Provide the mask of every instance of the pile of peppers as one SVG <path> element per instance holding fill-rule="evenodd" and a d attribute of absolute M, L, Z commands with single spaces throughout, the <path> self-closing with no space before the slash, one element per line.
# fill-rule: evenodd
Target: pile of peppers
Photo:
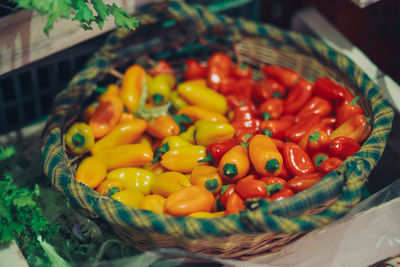
<path fill-rule="evenodd" d="M 167 61 L 161 60 L 147 70 L 136 64 L 125 70 L 120 86 L 111 83 L 93 104 L 86 107 L 79 120 L 69 127 L 65 135 L 65 141 L 69 153 L 80 156 L 75 179 L 96 191 L 132 207 L 175 216 L 193 216 L 199 218 L 211 218 L 235 213 L 246 209 L 245 200 L 264 197 L 270 201 L 279 201 L 311 187 L 325 175 L 339 167 L 343 160 L 357 152 L 371 130 L 370 123 L 352 92 L 327 77 L 321 77 L 312 82 L 303 78 L 300 74 L 292 70 L 272 65 L 265 65 L 260 69 L 264 76 L 260 81 L 253 80 L 253 70 L 251 66 L 234 62 L 226 53 L 216 52 L 205 63 L 192 59 L 186 59 L 182 81 L 177 81 L 175 71 Z"/>

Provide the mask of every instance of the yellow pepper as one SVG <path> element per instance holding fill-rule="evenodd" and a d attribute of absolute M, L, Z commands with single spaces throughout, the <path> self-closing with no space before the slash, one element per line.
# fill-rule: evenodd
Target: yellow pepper
<path fill-rule="evenodd" d="M 173 149 L 179 147 L 187 146 L 192 145 L 190 142 L 183 138 L 179 136 L 169 136 L 171 137 L 167 137 L 162 141 L 162 145 L 168 144 L 168 148 L 171 149 Z"/>
<path fill-rule="evenodd" d="M 159 74 L 155 76 L 154 76 L 150 83 L 149 82 L 148 93 L 149 95 L 153 101 L 155 105 L 164 104 L 168 102 L 170 98 L 171 90 L 171 82 L 167 79 L 169 79 L 170 75 L 163 74 Z"/>
<path fill-rule="evenodd" d="M 96 190 L 99 194 L 104 195 L 111 196 L 116 193 L 126 189 L 123 184 L 120 180 L 112 180 L 104 179 L 96 188 Z"/>
<path fill-rule="evenodd" d="M 131 121 L 135 119 L 135 117 L 133 113 L 123 112 L 121 115 L 121 116 L 118 123 L 123 123 L 129 121 Z"/>
<path fill-rule="evenodd" d="M 109 84 L 111 85 L 108 85 L 107 89 L 103 94 L 99 96 L 97 100 L 100 102 L 105 101 L 107 97 L 112 96 L 118 96 L 120 92 L 120 90 L 118 86 L 114 84 Z"/>
<path fill-rule="evenodd" d="M 195 130 L 194 137 L 197 144 L 200 145 L 206 146 L 213 143 L 222 141 L 230 139 L 234 136 L 235 132 L 235 128 L 228 123 L 224 122 L 217 122 L 203 121 L 199 120 L 201 121 L 196 121 L 195 126 Z"/>
<path fill-rule="evenodd" d="M 226 98 L 221 94 L 212 89 L 199 85 L 188 82 L 184 82 L 179 85 L 177 89 L 179 95 L 188 102 L 193 105 L 198 106 L 210 111 L 216 112 L 221 114 L 225 114 L 228 110 L 228 106 Z"/>
<path fill-rule="evenodd" d="M 162 166 L 169 170 L 174 171 L 185 173 L 190 173 L 196 166 L 201 165 L 206 165 L 206 162 L 199 162 L 207 157 L 206 150 L 205 146 L 195 145 L 188 146 L 180 147 L 170 150 L 161 156 L 161 160 L 160 162 Z"/>
<path fill-rule="evenodd" d="M 179 137 L 183 138 L 184 139 L 190 143 L 193 144 L 195 143 L 194 134 L 195 130 L 195 126 L 193 125 L 191 126 L 184 132 L 179 135 Z"/>
<path fill-rule="evenodd" d="M 222 181 L 217 169 L 216 167 L 205 165 L 201 165 L 194 168 L 191 173 L 190 181 L 192 185 L 197 185 L 201 186 L 205 188 L 212 193 L 215 194 L 219 193 L 221 191 Z"/>
<path fill-rule="evenodd" d="M 97 152 L 96 156 L 106 163 L 107 170 L 111 170 L 119 168 L 128 167 L 136 167 L 141 166 L 152 161 L 153 159 L 153 151 L 147 146 L 143 144 L 129 144 L 127 145 L 122 145 L 109 148 Z"/>
<path fill-rule="evenodd" d="M 132 65 L 125 71 L 121 86 L 120 96 L 125 106 L 129 112 L 133 112 L 137 108 L 139 104 L 139 100 L 141 95 L 143 82 L 145 82 L 147 74 L 144 68 L 138 65 Z"/>
<path fill-rule="evenodd" d="M 65 141 L 68 148 L 75 154 L 82 154 L 88 152 L 94 146 L 95 140 L 92 130 L 86 123 L 81 122 L 77 122 L 72 125 L 68 130 L 65 135 Z"/>
<path fill-rule="evenodd" d="M 149 210 L 156 213 L 164 213 L 164 210 L 165 198 L 159 195 L 155 194 L 151 194 L 144 197 L 139 206 L 139 208 L 145 210 Z"/>
<path fill-rule="evenodd" d="M 195 212 L 188 215 L 189 216 L 197 218 L 216 218 L 221 217 L 225 215 L 225 211 L 220 211 L 218 212 Z"/>
<path fill-rule="evenodd" d="M 96 155 L 97 152 L 106 148 L 133 143 L 135 141 L 143 134 L 147 127 L 147 121 L 140 119 L 134 119 L 134 120 L 121 123 L 115 126 L 107 135 L 103 137 L 95 143 L 91 150 L 92 154 Z"/>
<path fill-rule="evenodd" d="M 158 138 L 163 139 L 169 136 L 177 135 L 180 133 L 180 129 L 178 124 L 176 123 L 170 115 L 165 115 L 167 116 L 160 116 L 151 120 L 148 125 L 146 132 L 152 136 Z"/>
<path fill-rule="evenodd" d="M 173 216 L 185 216 L 195 212 L 210 212 L 215 202 L 215 199 L 212 193 L 207 190 L 203 187 L 195 185 L 191 185 L 193 186 L 183 188 L 175 192 L 168 196 L 165 202 L 164 208 L 164 212 Z"/>
<path fill-rule="evenodd" d="M 142 135 L 137 141 L 136 143 L 141 144 L 143 144 L 147 146 L 152 149 L 153 144 L 152 146 L 153 141 L 151 137 L 147 135 Z"/>
<path fill-rule="evenodd" d="M 138 208 L 141 202 L 144 198 L 144 196 L 140 191 L 133 189 L 127 189 L 116 193 L 111 196 L 112 198 L 118 201 L 134 208 Z"/>
<path fill-rule="evenodd" d="M 100 159 L 96 157 L 90 156 L 91 157 L 86 157 L 79 165 L 77 169 L 75 177 L 75 181 L 82 183 L 91 188 L 95 188 L 96 187 L 105 179 L 107 172 L 106 166 L 104 162 Z"/>
<path fill-rule="evenodd" d="M 187 187 L 191 185 L 189 179 L 183 174 L 179 172 L 165 172 L 155 176 L 155 179 L 152 187 L 151 190 L 153 194 L 157 194 L 163 196 L 163 197 L 167 197 L 174 192 L 182 188 Z"/>
<path fill-rule="evenodd" d="M 204 108 L 192 105 L 190 105 L 182 108 L 178 110 L 177 114 L 179 115 L 183 114 L 189 117 L 194 121 L 201 120 L 207 121 L 222 122 L 228 122 L 228 120 L 224 115 L 205 109 Z"/>
<path fill-rule="evenodd" d="M 176 90 L 171 92 L 170 97 L 172 105 L 176 110 L 179 110 L 184 107 L 188 105 L 186 101 L 178 95 L 178 93 Z"/>
<path fill-rule="evenodd" d="M 131 168 L 121 168 L 110 171 L 107 175 L 107 180 L 120 180 L 123 184 L 125 188 L 138 190 L 145 195 L 149 194 L 154 181 L 154 174 L 150 171 L 145 169 L 139 168 L 129 167 Z"/>
<path fill-rule="evenodd" d="M 166 170 L 161 166 L 162 165 L 158 162 L 154 163 L 149 163 L 143 166 L 143 168 L 150 171 L 154 174 L 157 175 L 162 173 Z"/>

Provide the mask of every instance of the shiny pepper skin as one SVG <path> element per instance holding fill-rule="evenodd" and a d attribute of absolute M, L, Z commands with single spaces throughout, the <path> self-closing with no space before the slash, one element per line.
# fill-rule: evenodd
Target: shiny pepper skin
<path fill-rule="evenodd" d="M 342 161 L 342 160 L 336 157 L 331 157 L 322 162 L 320 169 L 320 171 L 324 174 L 326 174 L 336 169 L 341 165 Z"/>
<path fill-rule="evenodd" d="M 98 140 L 91 149 L 91 153 L 95 156 L 98 151 L 115 146 L 129 144 L 134 142 L 143 134 L 147 127 L 147 123 L 145 120 L 137 119 L 133 119 L 133 120 L 118 124 L 105 136 Z"/>
<path fill-rule="evenodd" d="M 263 176 L 278 176 L 280 173 L 282 168 L 283 160 L 282 156 L 269 136 L 258 134 L 250 138 L 249 149 L 249 155 L 251 162 L 258 173 Z"/>
<path fill-rule="evenodd" d="M 116 193 L 111 196 L 113 199 L 125 204 L 129 206 L 134 208 L 138 208 L 141 202 L 144 198 L 144 196 L 140 191 L 133 189 L 127 189 Z"/>
<path fill-rule="evenodd" d="M 145 195 L 149 194 L 152 186 L 155 180 L 154 175 L 151 171 L 140 168 L 131 167 L 129 168 L 121 168 L 110 171 L 107 175 L 107 180 L 118 180 L 122 182 L 125 188 L 135 189 L 140 191 Z"/>
<path fill-rule="evenodd" d="M 179 125 L 176 123 L 170 115 L 165 115 L 167 116 L 160 116 L 149 122 L 148 125 L 146 132 L 152 136 L 161 139 L 163 139 L 170 136 L 179 135 L 180 131 Z"/>
<path fill-rule="evenodd" d="M 217 194 L 221 191 L 222 181 L 217 169 L 217 168 L 210 166 L 206 165 L 202 165 L 194 168 L 191 173 L 190 181 L 192 185 L 197 185 L 202 186 L 212 193 Z"/>
<path fill-rule="evenodd" d="M 148 87 L 148 93 L 152 100 L 155 105 L 159 105 L 167 103 L 170 98 L 171 92 L 171 82 L 168 81 L 169 75 L 165 74 L 159 74 L 154 77 L 151 80 Z"/>
<path fill-rule="evenodd" d="M 144 68 L 138 65 L 132 65 L 125 71 L 121 86 L 120 96 L 125 106 L 129 112 L 135 111 L 139 104 L 139 100 L 141 95 L 143 84 L 146 80 L 147 73 Z"/>
<path fill-rule="evenodd" d="M 329 152 L 331 156 L 340 158 L 340 159 L 344 160 L 348 157 L 356 153 L 360 150 L 360 146 L 357 141 L 351 138 L 343 136 L 341 136 L 334 138 L 330 143 L 329 148 Z"/>
<path fill-rule="evenodd" d="M 311 173 L 315 172 L 315 168 L 308 154 L 299 146 L 295 143 L 289 142 L 285 142 L 283 149 L 283 156 L 285 161 L 285 165 L 288 169 L 294 176 L 299 175 L 311 174 Z"/>
<path fill-rule="evenodd" d="M 205 165 L 207 162 L 198 162 L 201 160 L 206 158 L 206 149 L 204 146 L 196 145 L 189 146 L 179 147 L 168 151 L 162 155 L 160 163 L 165 168 L 169 170 L 174 171 L 185 173 L 190 173 L 196 166 L 201 165 Z"/>
<path fill-rule="evenodd" d="M 167 171 L 169 172 L 164 172 L 155 176 L 154 182 L 152 187 L 151 190 L 153 194 L 157 194 L 163 196 L 163 197 L 167 197 L 174 192 L 177 191 L 182 188 L 190 186 L 191 184 L 189 180 L 186 175 L 183 174 L 178 172 L 173 172 Z"/>
<path fill-rule="evenodd" d="M 164 213 L 165 198 L 159 195 L 155 194 L 150 194 L 152 195 L 147 195 L 143 198 L 138 207 L 139 209 L 148 210 L 157 213 Z"/>
<path fill-rule="evenodd" d="M 235 181 L 240 179 L 247 175 L 250 168 L 250 161 L 248 155 L 248 150 L 245 146 L 241 145 L 237 145 L 233 147 L 222 157 L 218 167 L 218 171 L 220 175 L 229 181 Z"/>
<path fill-rule="evenodd" d="M 165 213 L 174 216 L 185 216 L 195 212 L 210 212 L 214 204 L 215 199 L 212 193 L 207 190 L 202 186 L 192 185 L 193 186 L 183 188 L 175 192 L 168 196 L 165 202 Z"/>
<path fill-rule="evenodd" d="M 259 108 L 259 112 L 262 116 L 264 120 L 274 119 L 279 119 L 283 112 L 284 108 L 284 102 L 282 99 L 278 98 L 271 98 L 262 103 Z"/>
<path fill-rule="evenodd" d="M 284 104 L 284 114 L 296 114 L 309 100 L 312 96 L 313 90 L 313 84 L 303 79 L 301 79 L 292 90 L 290 90 Z"/>
<path fill-rule="evenodd" d="M 234 192 L 229 197 L 227 200 L 225 210 L 225 215 L 228 215 L 236 213 L 245 210 L 244 200 L 240 197 L 238 193 Z"/>
<path fill-rule="evenodd" d="M 223 115 L 219 113 L 212 111 L 208 110 L 204 108 L 192 105 L 188 105 L 178 110 L 177 114 L 179 115 L 183 114 L 189 117 L 194 121 L 201 120 L 205 121 L 220 122 L 228 122 L 228 119 Z"/>
<path fill-rule="evenodd" d="M 252 198 L 266 198 L 268 195 L 268 191 L 266 186 L 264 182 L 260 180 L 256 179 L 242 179 L 237 182 L 235 189 L 235 193 L 236 191 L 243 200 L 244 200 Z"/>
<path fill-rule="evenodd" d="M 215 122 L 201 121 L 195 121 L 195 131 L 194 135 L 196 143 L 199 145 L 206 146 L 213 143 L 222 141 L 230 139 L 235 135 L 235 129 L 229 123 L 221 122 Z"/>
<path fill-rule="evenodd" d="M 65 142 L 67 146 L 70 150 L 72 152 L 75 154 L 82 154 L 88 152 L 93 146 L 95 142 L 95 141 L 92 130 L 91 129 L 86 123 L 81 122 L 77 122 L 72 125 L 68 130 L 65 135 Z"/>
<path fill-rule="evenodd" d="M 96 191 L 100 194 L 103 195 L 110 196 L 118 192 L 122 191 L 126 189 L 121 180 L 111 180 L 105 179 L 96 187 Z"/>
<path fill-rule="evenodd" d="M 103 160 L 97 157 L 90 156 L 92 157 L 86 157 L 79 165 L 77 169 L 75 177 L 75 181 L 82 183 L 91 188 L 97 187 L 105 178 L 107 173 L 107 169 L 105 164 Z"/>
<path fill-rule="evenodd" d="M 363 114 L 357 114 L 351 117 L 343 123 L 331 133 L 331 139 L 333 139 L 339 136 L 344 136 L 352 138 L 360 144 L 367 138 L 371 130 L 371 126 L 369 125 L 368 121 Z"/>

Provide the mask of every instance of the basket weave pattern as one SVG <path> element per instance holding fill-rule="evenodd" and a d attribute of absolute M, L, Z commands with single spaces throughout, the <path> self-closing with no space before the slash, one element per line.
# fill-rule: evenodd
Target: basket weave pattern
<path fill-rule="evenodd" d="M 262 25 L 249 21 L 216 15 L 199 6 L 193 8 L 179 2 L 171 2 L 166 6 L 158 4 L 145 7 L 136 15 L 144 26 L 134 33 L 119 30 L 114 32 L 103 47 L 74 78 L 66 89 L 57 96 L 42 137 L 42 148 L 45 172 L 54 187 L 61 191 L 77 205 L 86 209 L 94 216 L 99 216 L 110 223 L 124 239 L 141 249 L 148 249 L 165 246 L 180 246 L 195 252 L 230 258 L 245 257 L 276 250 L 310 230 L 326 225 L 344 215 L 360 200 L 361 189 L 383 152 L 393 119 L 393 110 L 384 99 L 376 85 L 350 60 L 319 41 L 299 34 L 284 31 L 270 25 Z M 257 68 L 262 64 L 275 64 L 296 70 L 306 78 L 313 79 L 322 76 L 327 76 L 344 85 L 363 97 L 363 108 L 372 120 L 372 132 L 358 153 L 346 159 L 338 169 L 330 173 L 311 188 L 282 201 L 270 203 L 262 199 L 253 204 L 251 209 L 224 217 L 211 219 L 198 219 L 190 217 L 174 217 L 131 208 L 108 197 L 102 196 L 93 190 L 74 181 L 76 165 L 65 151 L 63 136 L 67 125 L 76 118 L 85 102 L 99 83 L 109 82 L 109 72 L 112 68 L 123 70 L 132 63 L 141 63 L 143 56 L 168 59 L 179 72 L 184 58 L 190 56 L 203 59 L 217 50 L 222 50 Z M 179 22 L 174 27 L 162 28 L 160 22 L 173 17 Z"/>

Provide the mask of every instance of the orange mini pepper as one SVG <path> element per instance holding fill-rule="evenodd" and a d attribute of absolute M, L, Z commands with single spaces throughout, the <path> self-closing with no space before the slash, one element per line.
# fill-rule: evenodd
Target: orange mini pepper
<path fill-rule="evenodd" d="M 126 189 L 122 181 L 113 179 L 112 180 L 104 179 L 96 188 L 96 190 L 99 194 L 104 195 L 110 196 L 116 193 Z"/>
<path fill-rule="evenodd" d="M 248 155 L 248 148 L 243 145 L 236 145 L 223 155 L 220 162 L 218 167 L 218 171 L 220 175 L 229 181 L 235 181 L 240 179 L 246 176 L 250 168 L 250 161 Z"/>
<path fill-rule="evenodd" d="M 173 193 L 166 199 L 164 207 L 167 214 L 174 216 L 185 216 L 195 212 L 210 212 L 214 205 L 215 199 L 212 193 L 207 190 L 202 186 L 192 185 L 193 186 L 183 188 Z"/>
<path fill-rule="evenodd" d="M 121 86 L 120 96 L 125 106 L 129 112 L 133 112 L 137 108 L 139 104 L 139 100 L 141 95 L 143 83 L 145 80 L 147 74 L 144 68 L 138 65 L 132 65 L 125 71 Z"/>
<path fill-rule="evenodd" d="M 265 135 L 261 134 L 257 134 L 250 139 L 249 148 L 249 154 L 251 162 L 258 173 L 263 176 L 277 176 L 280 174 L 283 162 L 282 156 L 271 139 L 271 138 Z"/>
<path fill-rule="evenodd" d="M 331 139 L 333 139 L 339 136 L 345 136 L 351 138 L 355 140 L 359 143 L 362 143 L 368 136 L 371 130 L 371 127 L 363 114 L 356 114 L 343 123 L 331 133 Z"/>
<path fill-rule="evenodd" d="M 197 185 L 202 186 L 212 193 L 215 194 L 219 193 L 221 190 L 222 183 L 221 178 L 218 172 L 217 168 L 211 166 L 205 165 L 201 165 L 196 167 L 192 170 L 190 180 L 192 185 Z"/>
<path fill-rule="evenodd" d="M 75 177 L 75 181 L 80 182 L 91 188 L 95 188 L 96 187 L 105 179 L 107 171 L 106 165 L 102 159 L 97 157 L 87 157 L 80 163 L 77 169 Z"/>
<path fill-rule="evenodd" d="M 96 110 L 89 120 L 89 126 L 92 130 L 95 138 L 100 138 L 104 136 L 111 131 L 114 127 L 119 121 L 123 110 L 123 105 L 122 101 L 119 97 L 115 96 L 109 96 L 107 99 L 100 103 Z"/>
<path fill-rule="evenodd" d="M 165 198 L 159 195 L 155 194 L 150 194 L 152 195 L 146 195 L 140 203 L 138 207 L 139 209 L 148 210 L 149 210 L 156 213 L 164 213 L 164 210 Z"/>
<path fill-rule="evenodd" d="M 178 124 L 176 123 L 170 115 L 165 115 L 167 116 L 160 116 L 150 121 L 147 128 L 146 132 L 152 136 L 158 138 L 163 139 L 167 137 L 177 135 L 180 133 L 180 129 Z"/>

